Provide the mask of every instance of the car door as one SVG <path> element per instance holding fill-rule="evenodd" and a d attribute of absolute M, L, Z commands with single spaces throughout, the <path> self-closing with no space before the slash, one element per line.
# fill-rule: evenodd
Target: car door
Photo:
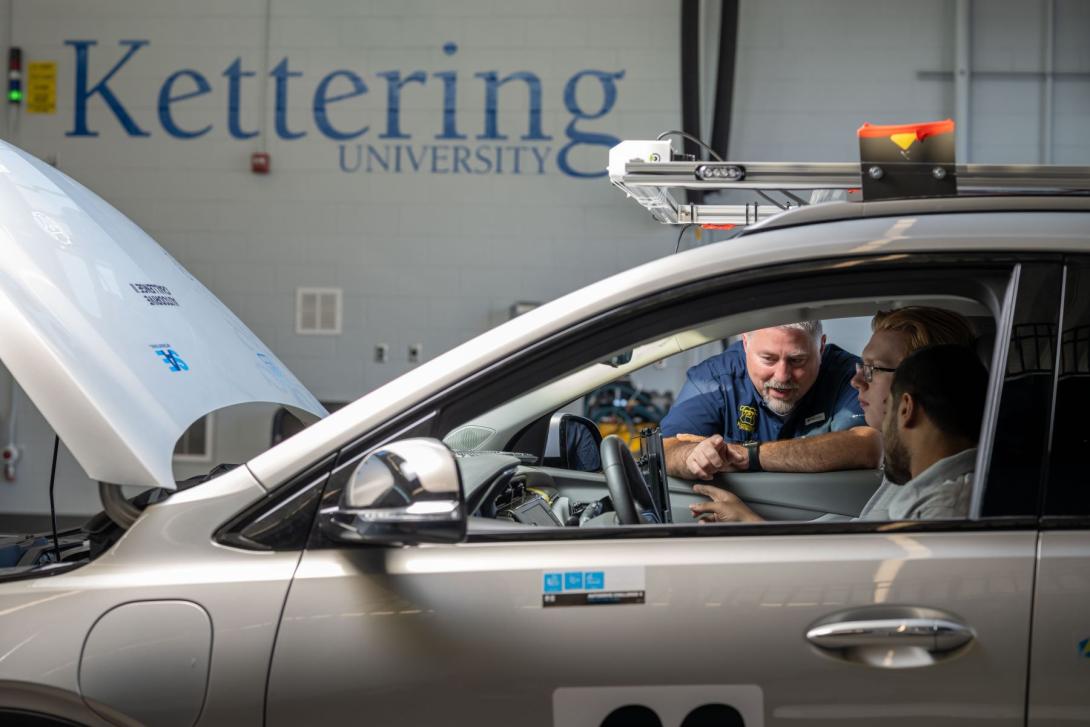
<path fill-rule="evenodd" d="M 1028 724 L 1034 727 L 1082 724 L 1090 723 L 1090 695 L 1085 688 L 1090 678 L 1090 489 L 1087 485 L 1087 452 L 1090 445 L 1090 426 L 1086 413 L 1090 404 L 1090 257 L 1069 259 L 1066 269 L 1065 290 L 1050 461 L 1040 543 L 1038 573 L 1035 583 L 1028 716 Z"/>
<path fill-rule="evenodd" d="M 816 725 L 849 724 L 1024 724 L 1032 589 L 1037 541 L 1036 522 L 1021 496 L 992 495 L 992 487 L 1033 489 L 1040 478 L 1040 458 L 1020 469 L 1010 466 L 1010 453 L 990 443 L 1010 439 L 1007 429 L 1046 433 L 1049 407 L 1026 407 L 1019 395 L 1027 370 L 1009 365 L 1010 338 L 1037 324 L 1056 330 L 1058 266 L 1027 263 L 1010 267 L 993 361 L 992 403 L 986 416 L 975 519 L 926 523 L 812 523 L 551 530 L 472 534 L 460 545 L 349 547 L 318 541 L 304 553 L 285 605 L 269 676 L 267 720 L 270 725 L 297 724 L 315 718 L 380 724 L 565 725 Z M 331 492 L 346 480 L 359 460 L 349 459 L 331 477 Z M 1036 364 L 1028 376 L 1034 386 L 1051 384 L 1051 370 Z"/>

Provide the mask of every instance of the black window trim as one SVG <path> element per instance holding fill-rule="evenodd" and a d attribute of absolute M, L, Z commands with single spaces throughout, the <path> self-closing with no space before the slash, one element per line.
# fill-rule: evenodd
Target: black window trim
<path fill-rule="evenodd" d="M 1072 516 L 1046 515 L 1039 519 L 1040 530 L 1054 530 L 1058 531 L 1067 530 L 1090 530 L 1090 515 L 1076 515 Z"/>
<path fill-rule="evenodd" d="M 1063 268 L 1059 323 L 1057 331 L 1055 366 L 1046 453 L 1045 472 L 1039 498 L 1039 528 L 1043 531 L 1090 530 L 1090 512 L 1071 515 L 1048 513 L 1047 505 L 1049 488 L 1056 486 L 1051 482 L 1053 454 L 1053 439 L 1055 432 L 1060 380 L 1063 370 L 1063 335 L 1068 323 L 1066 317 L 1068 312 L 1066 307 L 1069 277 L 1073 272 L 1090 271 L 1090 254 L 1066 254 L 1063 258 Z"/>
<path fill-rule="evenodd" d="M 256 501 L 251 503 L 231 517 L 214 531 L 213 540 L 223 546 L 250 551 L 286 551 L 299 550 L 303 545 L 304 537 L 299 542 L 278 547 L 257 542 L 246 537 L 243 533 L 246 528 L 272 511 L 300 497 L 315 488 L 324 488 L 335 462 L 337 453 L 331 453 L 307 467 Z M 312 508 L 317 509 L 317 501 Z"/>
<path fill-rule="evenodd" d="M 1040 427 L 1022 433 L 1019 438 L 1031 442 L 1035 435 L 1040 438 L 1041 450 L 1034 473 L 1025 473 L 1027 477 L 1032 476 L 1033 480 L 1026 480 L 1034 490 L 1032 500 L 1023 504 L 1024 510 L 1014 515 L 1036 518 L 1039 524 L 1042 515 L 1052 431 L 1051 424 L 1055 417 L 1055 389 L 1062 331 L 1063 288 L 1066 275 L 1065 256 L 1061 254 L 1030 255 L 1022 254 L 1013 276 L 1015 284 L 1010 286 L 1004 305 L 1004 318 L 998 326 L 989 391 L 997 395 L 989 399 L 982 430 L 987 436 L 982 437 L 978 471 L 984 474 L 976 480 L 984 486 L 974 488 L 974 497 L 970 512 L 970 518 L 993 518 L 1005 514 L 1001 511 L 1011 505 L 997 502 L 1013 491 L 1001 489 L 989 492 L 988 487 L 996 484 L 991 472 L 997 458 L 1005 453 L 996 449 L 999 419 L 1008 382 L 1047 371 L 1049 392 L 1045 397 L 1045 409 Z M 1054 365 L 1048 369 L 1009 374 L 1011 347 L 1016 337 L 1016 327 L 1026 325 L 1018 320 L 1023 308 L 1033 308 L 1042 302 L 1038 297 L 1044 291 L 1052 291 L 1052 298 L 1043 302 L 1050 312 L 1047 324 L 1055 326 L 1055 335 L 1049 338 Z M 1055 278 L 1055 286 L 1045 284 L 1050 276 Z M 998 339 L 1000 325 L 1004 330 L 1003 339 Z"/>
<path fill-rule="evenodd" d="M 600 540 L 716 537 L 736 537 L 806 535 L 894 534 L 932 532 L 1031 531 L 1037 530 L 1037 518 L 1029 516 L 991 518 L 978 520 L 934 520 L 859 522 L 815 522 L 811 521 L 754 523 L 723 523 L 704 525 L 646 525 L 610 528 L 528 528 L 524 531 L 495 531 L 468 533 L 466 544 L 533 541 Z"/>
<path fill-rule="evenodd" d="M 998 422 L 1005 371 L 1016 308 L 1019 300 L 1022 266 L 1021 261 L 1013 266 L 1010 280 L 1001 305 L 1000 316 L 996 322 L 995 346 L 989 370 L 988 396 L 985 407 L 975 469 L 968 519 L 974 521 L 980 520 L 992 456 L 995 430 Z"/>
<path fill-rule="evenodd" d="M 1046 504 L 1051 475 L 1052 449 L 1057 411 L 1057 401 L 1060 378 L 1062 373 L 1064 356 L 1063 347 L 1063 333 L 1066 322 L 1065 318 L 1068 280 L 1070 270 L 1069 261 L 1065 258 L 1061 273 L 1061 285 L 1059 295 L 1059 306 L 1054 354 L 1051 395 L 1049 406 L 1048 429 L 1046 438 L 1042 476 L 1038 494 L 1037 512 L 1041 515 L 1042 524 L 1046 519 Z"/>

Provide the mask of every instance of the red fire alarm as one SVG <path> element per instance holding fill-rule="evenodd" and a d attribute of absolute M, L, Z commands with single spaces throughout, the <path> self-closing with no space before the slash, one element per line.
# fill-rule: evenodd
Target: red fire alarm
<path fill-rule="evenodd" d="M 271 162 L 269 153 L 265 152 L 254 152 L 251 156 L 251 171 L 255 174 L 268 174 L 270 171 L 270 166 Z"/>

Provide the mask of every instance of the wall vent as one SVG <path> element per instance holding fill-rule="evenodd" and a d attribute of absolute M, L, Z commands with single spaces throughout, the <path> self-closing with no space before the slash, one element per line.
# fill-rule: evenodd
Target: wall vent
<path fill-rule="evenodd" d="M 296 334 L 337 335 L 342 333 L 342 290 L 338 288 L 297 288 L 296 303 Z"/>

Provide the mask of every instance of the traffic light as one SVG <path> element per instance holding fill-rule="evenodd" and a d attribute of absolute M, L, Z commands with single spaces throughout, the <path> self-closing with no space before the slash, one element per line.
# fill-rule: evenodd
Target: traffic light
<path fill-rule="evenodd" d="M 7 96 L 9 103 L 18 104 L 22 102 L 24 95 L 22 84 L 22 53 L 20 48 L 12 47 L 9 51 L 8 76 L 8 89 Z"/>

